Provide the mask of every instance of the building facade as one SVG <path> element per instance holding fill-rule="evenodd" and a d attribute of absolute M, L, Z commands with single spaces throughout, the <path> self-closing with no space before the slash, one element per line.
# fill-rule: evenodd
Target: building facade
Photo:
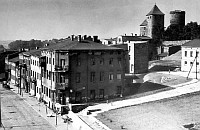
<path fill-rule="evenodd" d="M 199 53 L 200 51 L 200 39 L 195 39 L 193 40 L 188 42 L 182 45 L 182 54 L 181 65 L 181 69 L 182 71 L 193 72 L 198 72 L 199 74 L 200 70 L 200 65 L 199 67 L 200 57 L 199 59 L 200 55 Z"/>
<path fill-rule="evenodd" d="M 125 73 L 133 73 L 131 74 L 146 73 L 148 70 L 149 52 L 149 43 L 151 42 L 151 38 L 146 36 L 136 36 L 138 35 L 133 36 L 123 35 L 125 36 L 121 35 L 116 38 L 116 43 L 114 44 L 109 44 L 109 46 L 113 46 L 115 47 L 122 48 L 125 50 L 125 54 L 124 58 L 125 62 Z"/>
<path fill-rule="evenodd" d="M 67 40 L 59 43 L 54 46 L 49 46 L 42 50 L 41 55 L 42 87 L 41 92 L 43 96 L 44 94 L 44 99 L 50 106 L 54 106 L 55 102 L 59 103 L 63 105 L 69 102 L 84 102 L 100 100 L 105 99 L 111 97 L 118 96 L 123 94 L 124 82 L 123 80 L 124 76 L 124 63 L 123 58 L 124 54 L 124 50 L 119 48 L 112 47 L 106 46 L 96 42 L 94 40 L 98 38 L 93 39 L 94 41 L 85 40 L 78 35 L 78 39 L 74 39 L 72 35 L 71 40 Z"/>

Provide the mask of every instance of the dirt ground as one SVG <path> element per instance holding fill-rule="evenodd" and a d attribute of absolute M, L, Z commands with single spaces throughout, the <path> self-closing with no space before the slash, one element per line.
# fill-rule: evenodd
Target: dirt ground
<path fill-rule="evenodd" d="M 113 130 L 118 130 L 122 129 L 131 130 L 182 130 L 186 129 L 182 125 L 187 125 L 192 123 L 196 124 L 194 128 L 189 130 L 200 130 L 199 123 L 200 125 L 200 95 L 199 97 L 200 92 L 195 92 L 197 93 L 182 95 L 184 96 L 175 97 L 170 99 L 166 99 L 154 102 L 147 103 L 139 105 L 124 108 L 113 110 L 99 114 L 97 118 Z"/>

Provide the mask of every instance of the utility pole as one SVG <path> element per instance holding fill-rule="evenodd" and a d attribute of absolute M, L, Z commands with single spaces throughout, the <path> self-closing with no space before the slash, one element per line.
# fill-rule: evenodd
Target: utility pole
<path fill-rule="evenodd" d="M 196 80 L 197 78 L 197 56 L 198 58 L 197 54 L 198 54 L 196 49 Z"/>
<path fill-rule="evenodd" d="M 1 116 L 1 91 L 0 93 L 0 127 L 2 127 L 2 123 Z M 2 85 L 3 85 L 3 84 L 2 83 Z"/>
<path fill-rule="evenodd" d="M 20 96 L 21 94 L 21 68 L 22 66 L 20 64 L 19 68 L 20 66 L 20 86 L 19 84 L 20 90 Z"/>

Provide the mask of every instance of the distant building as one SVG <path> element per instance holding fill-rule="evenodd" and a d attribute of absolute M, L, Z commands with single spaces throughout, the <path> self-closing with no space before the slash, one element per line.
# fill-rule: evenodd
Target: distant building
<path fill-rule="evenodd" d="M 112 46 L 125 49 L 126 51 L 124 59 L 125 61 L 125 73 L 133 73 L 131 74 L 146 73 L 148 70 L 149 52 L 149 44 L 151 40 L 151 38 L 146 36 L 138 36 L 136 35 L 134 36 L 121 35 L 116 38 L 116 43 L 113 45 L 111 43 L 110 46 L 112 45 Z"/>
<path fill-rule="evenodd" d="M 154 5 L 154 6 L 150 12 L 146 15 L 146 19 L 144 20 L 140 26 L 140 35 L 143 36 L 147 36 L 153 39 L 159 34 L 163 32 L 164 30 L 164 13 L 162 13 L 158 7 L 156 6 L 158 5 Z"/>
<path fill-rule="evenodd" d="M 173 25 L 178 26 L 182 28 L 185 26 L 185 11 L 177 10 L 173 11 L 170 11 L 171 18 L 170 19 L 170 25 Z"/>
<path fill-rule="evenodd" d="M 181 46 L 187 42 L 191 41 L 189 40 L 182 40 L 178 41 L 163 41 L 161 46 L 157 47 L 158 56 L 157 59 L 159 60 L 167 56 L 169 56 L 179 51 L 180 49 L 181 51 Z"/>
<path fill-rule="evenodd" d="M 184 71 L 198 72 L 199 74 L 200 70 L 200 64 L 199 66 L 200 58 L 200 39 L 195 39 L 193 40 L 188 42 L 182 45 L 182 53 L 181 66 L 181 70 Z"/>

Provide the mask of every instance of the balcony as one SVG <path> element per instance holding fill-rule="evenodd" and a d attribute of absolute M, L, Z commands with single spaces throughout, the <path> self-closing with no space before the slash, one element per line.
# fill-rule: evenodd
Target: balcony
<path fill-rule="evenodd" d="M 68 65 L 62 66 L 55 65 L 54 72 L 67 72 L 68 70 Z"/>
<path fill-rule="evenodd" d="M 64 90 L 66 90 L 64 89 L 68 87 L 68 83 L 55 83 L 55 89 Z"/>

